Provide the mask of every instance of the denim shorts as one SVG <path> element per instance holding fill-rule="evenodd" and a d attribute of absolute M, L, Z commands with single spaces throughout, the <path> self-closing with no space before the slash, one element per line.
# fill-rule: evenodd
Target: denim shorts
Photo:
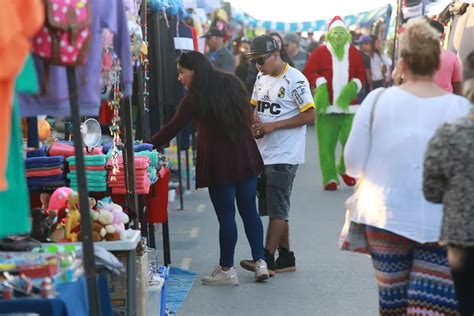
<path fill-rule="evenodd" d="M 279 219 L 288 220 L 289 216 L 290 200 L 293 184 L 298 165 L 282 164 L 274 164 L 272 165 L 265 165 L 265 169 L 264 174 L 260 177 L 258 186 L 259 210 L 260 215 L 267 215 L 272 219 Z"/>

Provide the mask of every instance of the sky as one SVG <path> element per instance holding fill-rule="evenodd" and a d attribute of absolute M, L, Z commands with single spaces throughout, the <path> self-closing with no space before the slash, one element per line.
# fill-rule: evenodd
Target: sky
<path fill-rule="evenodd" d="M 311 21 L 325 19 L 330 19 L 336 15 L 342 16 L 355 14 L 378 8 L 394 2 L 393 0 L 327 0 L 323 1 L 319 0 L 227 0 L 235 7 L 241 9 L 246 13 L 257 19 L 262 20 L 288 22 L 298 22 Z"/>

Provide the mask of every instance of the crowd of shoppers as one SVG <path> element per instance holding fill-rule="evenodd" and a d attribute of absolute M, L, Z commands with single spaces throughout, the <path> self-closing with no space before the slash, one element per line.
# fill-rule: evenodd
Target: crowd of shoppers
<path fill-rule="evenodd" d="M 197 120 L 198 135 L 196 187 L 209 187 L 209 195 L 218 218 L 220 254 L 219 264 L 210 275 L 201 279 L 203 284 L 239 284 L 234 264 L 234 253 L 237 237 L 234 200 L 241 216 L 252 253 L 252 259 L 240 261 L 242 267 L 255 273 L 255 281 L 263 281 L 277 273 L 296 271 L 296 260 L 289 241 L 290 198 L 297 169 L 305 160 L 306 125 L 314 122 L 319 129 L 320 119 L 330 114 L 336 117 L 350 114 L 352 125 L 341 161 L 345 161 L 344 181 L 351 186 L 358 180 L 356 206 L 351 220 L 363 226 L 379 292 L 380 315 L 474 315 L 474 309 L 474 159 L 474 51 L 464 64 L 464 95 L 468 98 L 461 97 L 461 67 L 456 55 L 444 49 L 440 43 L 445 29 L 439 22 L 423 20 L 411 21 L 400 36 L 399 59 L 392 72 L 392 61 L 384 54 L 379 37 L 367 35 L 359 37 L 353 42 L 359 45 L 359 52 L 354 48 L 342 23 L 336 21 L 333 33 L 317 42 L 310 37 L 304 42 L 300 33 L 270 33 L 250 40 L 243 37 L 236 42 L 234 56 L 225 45 L 223 32 L 213 27 L 205 35 L 208 50 L 205 56 L 196 52 L 183 52 L 177 63 L 179 79 L 188 90 L 173 119 L 149 140 L 157 147 L 165 145 L 191 120 Z M 343 94 L 324 106 L 317 90 L 330 82 L 316 66 L 325 62 L 318 59 L 319 53 L 328 50 L 333 64 L 343 60 L 346 52 L 363 67 L 343 85 L 350 95 L 344 104 Z M 259 213 L 269 216 L 266 240 Z M 343 110 L 353 103 L 361 103 L 357 113 Z M 256 204 L 257 190 L 259 197 L 259 211 Z M 310 55 L 311 67 L 305 67 Z M 342 111 L 331 111 L 337 105 Z"/>

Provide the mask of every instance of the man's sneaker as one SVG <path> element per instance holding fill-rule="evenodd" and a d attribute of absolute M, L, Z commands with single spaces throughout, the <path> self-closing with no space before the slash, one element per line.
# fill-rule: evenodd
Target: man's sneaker
<path fill-rule="evenodd" d="M 201 278 L 201 283 L 204 285 L 239 285 L 239 282 L 236 271 L 234 267 L 232 267 L 227 271 L 222 270 L 221 266 L 216 266 L 212 273 L 209 276 Z"/>
<path fill-rule="evenodd" d="M 279 248 L 279 257 L 276 259 L 275 264 L 276 267 L 275 272 L 277 273 L 288 272 L 292 272 L 296 271 L 295 260 L 295 258 L 294 253 L 285 248 Z"/>
<path fill-rule="evenodd" d="M 240 266 L 247 271 L 256 272 L 256 262 L 253 260 L 241 260 L 240 262 Z M 275 271 L 270 269 L 267 263 L 267 269 L 269 273 L 270 278 L 271 277 L 275 276 Z"/>
<path fill-rule="evenodd" d="M 276 268 L 274 254 L 271 254 L 266 248 L 265 251 L 265 261 L 267 265 L 268 270 L 271 277 L 275 275 L 275 270 Z"/>
<path fill-rule="evenodd" d="M 265 280 L 269 278 L 269 270 L 268 270 L 266 262 L 263 260 L 261 259 L 255 262 L 255 278 L 257 282 L 260 282 Z"/>

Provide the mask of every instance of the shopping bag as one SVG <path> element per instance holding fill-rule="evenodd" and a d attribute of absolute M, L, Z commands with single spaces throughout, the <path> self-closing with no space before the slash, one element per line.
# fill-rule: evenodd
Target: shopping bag
<path fill-rule="evenodd" d="M 346 200 L 345 206 L 346 210 L 345 218 L 345 222 L 341 232 L 338 245 L 340 250 L 344 250 L 358 253 L 369 254 L 367 240 L 365 234 L 365 225 L 357 223 L 351 220 L 353 212 L 355 212 L 357 204 L 357 189 L 356 192 Z"/>

